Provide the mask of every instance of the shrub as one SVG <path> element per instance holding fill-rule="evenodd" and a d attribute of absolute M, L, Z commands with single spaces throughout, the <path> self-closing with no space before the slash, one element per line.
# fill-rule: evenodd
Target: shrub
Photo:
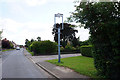
<path fill-rule="evenodd" d="M 26 48 L 29 53 L 33 56 L 34 56 L 34 52 L 31 51 L 27 48 Z"/>
<path fill-rule="evenodd" d="M 80 53 L 80 46 L 76 46 L 75 53 Z"/>
<path fill-rule="evenodd" d="M 80 49 L 82 56 L 92 57 L 92 45 L 83 45 L 85 46 L 81 46 Z"/>
<path fill-rule="evenodd" d="M 68 43 L 67 44 L 65 47 L 65 50 L 63 51 L 70 52 L 76 49 L 73 47 Z"/>
<path fill-rule="evenodd" d="M 57 43 L 49 41 L 50 40 L 45 40 L 47 41 L 37 41 L 33 42 L 31 47 L 34 53 L 37 54 L 55 54 L 55 53 L 57 50 Z"/>
<path fill-rule="evenodd" d="M 31 44 L 28 48 L 32 53 L 33 50 L 33 44 Z"/>
<path fill-rule="evenodd" d="M 71 46 L 68 42 L 67 44 L 64 49 L 64 47 L 62 47 L 60 48 L 62 53 L 66 54 L 73 53 L 80 53 L 80 47 L 78 46 L 76 46 L 76 48 Z"/>
<path fill-rule="evenodd" d="M 12 49 L 14 48 L 14 45 L 10 42 L 9 42 L 11 50 Z"/>
<path fill-rule="evenodd" d="M 62 53 L 64 51 L 64 47 L 62 47 L 60 49 Z"/>

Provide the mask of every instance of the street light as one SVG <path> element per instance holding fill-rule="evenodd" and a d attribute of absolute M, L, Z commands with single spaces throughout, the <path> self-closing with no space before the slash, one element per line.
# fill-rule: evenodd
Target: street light
<path fill-rule="evenodd" d="M 58 59 L 58 63 L 60 63 L 60 57 L 61 59 L 60 52 L 60 45 L 61 47 L 60 42 L 60 29 L 63 29 L 64 28 L 63 25 L 63 14 L 57 13 L 59 14 L 55 14 L 54 17 L 54 27 L 55 29 L 58 29 Z M 61 16 L 62 18 L 62 28 L 59 27 L 61 26 L 58 26 L 58 28 L 56 26 L 56 17 L 60 18 Z"/>

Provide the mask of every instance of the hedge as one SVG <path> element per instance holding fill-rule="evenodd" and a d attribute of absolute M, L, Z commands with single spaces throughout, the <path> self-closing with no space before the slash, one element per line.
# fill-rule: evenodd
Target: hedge
<path fill-rule="evenodd" d="M 33 52 L 37 55 L 41 55 L 42 53 L 42 55 L 51 54 L 55 54 L 56 51 L 57 53 L 57 43 L 49 41 L 50 40 L 45 40 L 47 41 L 36 41 L 31 44 L 31 48 Z"/>
<path fill-rule="evenodd" d="M 81 46 L 80 49 L 82 56 L 91 57 L 92 57 L 92 45 L 83 45 L 85 46 Z"/>

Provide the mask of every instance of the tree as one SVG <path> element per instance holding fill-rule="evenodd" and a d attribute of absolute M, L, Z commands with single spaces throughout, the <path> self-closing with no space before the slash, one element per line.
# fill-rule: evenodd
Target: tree
<path fill-rule="evenodd" d="M 40 41 L 41 41 L 41 37 L 37 37 L 37 40 Z"/>
<path fill-rule="evenodd" d="M 80 45 L 82 46 L 85 45 L 92 45 L 91 40 L 91 35 L 88 40 L 82 41 Z"/>
<path fill-rule="evenodd" d="M 90 29 L 91 39 L 93 46 L 94 54 L 93 52 L 95 66 L 99 74 L 100 74 L 106 77 L 107 78 L 116 79 L 114 78 L 119 78 L 120 70 L 120 46 L 119 48 L 120 44 L 120 1 L 118 2 L 111 2 L 107 3 L 103 2 L 104 3 L 98 2 L 99 3 L 87 2 L 83 2 L 76 6 L 76 10 L 71 14 L 73 15 L 71 19 L 77 22 L 85 25 L 84 28 Z"/>
<path fill-rule="evenodd" d="M 32 38 L 30 42 L 27 38 L 25 41 L 25 47 L 29 48 L 28 47 L 32 44 L 33 41 L 34 43 L 34 38 L 33 40 Z"/>
<path fill-rule="evenodd" d="M 72 41 L 73 48 L 74 47 L 80 46 L 79 36 L 78 38 L 74 37 Z"/>
<path fill-rule="evenodd" d="M 27 44 L 29 40 L 27 38 L 25 41 L 25 47 L 29 47 L 28 46 Z"/>
<path fill-rule="evenodd" d="M 61 31 L 60 37 L 61 36 L 60 38 L 62 46 L 65 47 L 65 44 L 66 46 L 68 41 L 73 41 L 71 40 L 75 38 L 75 32 L 79 32 L 72 27 L 70 26 L 75 26 L 67 23 L 64 23 L 63 26 L 64 24 L 64 29 L 62 30 Z M 55 42 L 58 42 L 58 33 L 57 35 L 58 30 L 54 28 L 53 27 L 53 32 L 51 33 L 55 36 L 54 37 Z M 62 22 L 59 26 L 59 24 L 56 24 L 56 27 L 60 26 L 61 27 L 62 25 Z"/>
<path fill-rule="evenodd" d="M 31 43 L 35 41 L 34 39 L 31 39 Z"/>
<path fill-rule="evenodd" d="M 13 44 L 8 40 L 6 38 L 2 40 L 2 48 L 8 49 L 13 48 Z"/>

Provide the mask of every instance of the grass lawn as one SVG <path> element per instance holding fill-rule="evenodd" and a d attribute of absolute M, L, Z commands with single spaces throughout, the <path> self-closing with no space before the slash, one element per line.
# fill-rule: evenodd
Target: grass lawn
<path fill-rule="evenodd" d="M 48 60 L 46 61 L 60 66 L 64 66 L 70 68 L 79 73 L 90 77 L 93 78 L 99 78 L 97 75 L 97 71 L 94 66 L 94 63 L 93 58 L 86 57 L 82 56 L 78 56 L 76 57 L 62 58 L 61 61 L 61 63 L 58 63 L 58 59 L 50 60 Z"/>
<path fill-rule="evenodd" d="M 2 52 L 13 50 L 15 49 L 4 49 L 6 50 L 2 50 Z"/>

